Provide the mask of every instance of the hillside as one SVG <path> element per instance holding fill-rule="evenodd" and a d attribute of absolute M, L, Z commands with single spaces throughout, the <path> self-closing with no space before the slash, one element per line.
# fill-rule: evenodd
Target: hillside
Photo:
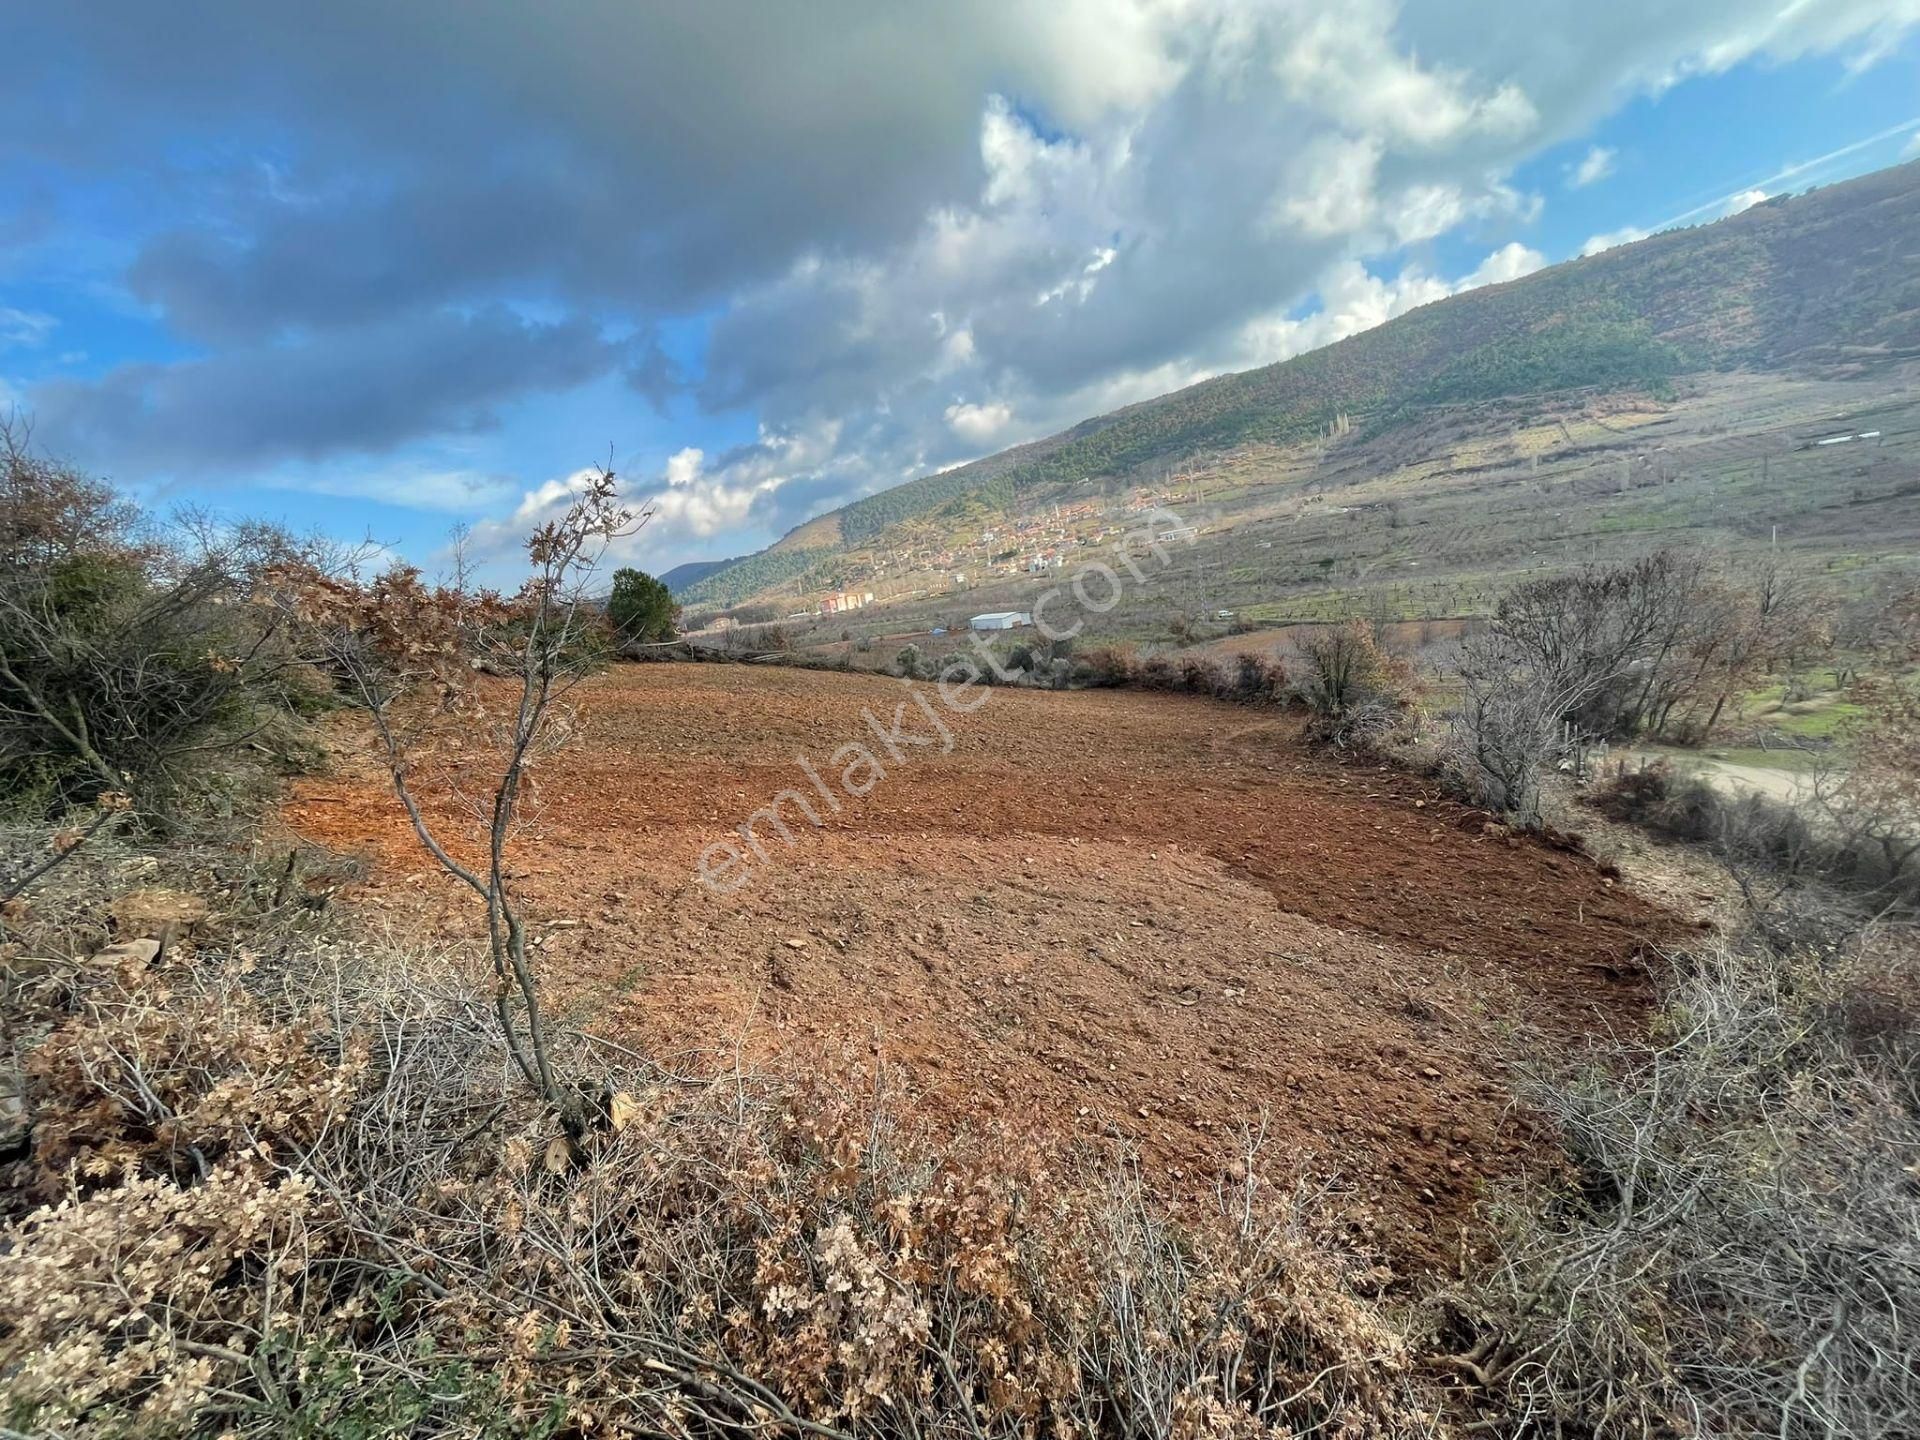
<path fill-rule="evenodd" d="M 719 560 L 686 562 L 675 566 L 658 577 L 677 598 L 687 589 L 706 577 L 726 568 L 739 564 L 744 557 L 733 557 Z"/>
<path fill-rule="evenodd" d="M 1083 423 L 1056 436 L 868 496 L 805 525 L 774 547 L 709 574 L 684 593 L 690 603 L 727 604 L 807 578 L 831 584 L 834 559 L 904 521 L 947 513 L 964 501 L 989 514 L 1007 510 L 1021 497 L 1088 478 L 1121 479 L 1249 444 L 1284 445 L 1310 440 L 1346 415 L 1363 435 L 1378 435 L 1450 408 L 1574 390 L 1662 392 L 1681 376 L 1738 369 L 1841 377 L 1920 353 L 1920 161 L 1795 197 L 1775 199 L 1717 223 L 1664 234 L 1502 284 L 1443 299 L 1336 344 L 1264 368 L 1223 376 Z"/>

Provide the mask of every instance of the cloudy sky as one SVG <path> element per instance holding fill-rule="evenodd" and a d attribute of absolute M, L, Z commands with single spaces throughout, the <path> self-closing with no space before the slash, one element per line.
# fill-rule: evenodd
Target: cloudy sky
<path fill-rule="evenodd" d="M 760 0 L 332 0 L 320 6 L 257 0 L 93 0 L 14 9 L 0 107 L 0 404 L 32 416 L 36 438 L 160 506 L 185 501 L 388 541 L 429 565 L 456 522 L 496 545 L 565 497 L 572 473 L 605 457 L 660 508 L 631 557 L 653 567 L 752 550 L 819 510 L 1210 374 L 1285 358 L 1451 292 L 1920 154 L 1920 0 L 936 0 Z"/>

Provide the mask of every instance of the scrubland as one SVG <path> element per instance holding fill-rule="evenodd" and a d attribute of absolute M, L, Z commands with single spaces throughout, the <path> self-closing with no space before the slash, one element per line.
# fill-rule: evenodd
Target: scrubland
<path fill-rule="evenodd" d="M 292 536 L 146 530 L 100 486 L 17 449 L 7 453 L 3 766 L 13 805 L 0 861 L 7 1054 L 0 1124 L 0 1423 L 10 1435 L 586 1435 L 1894 1435 L 1920 1424 L 1910 1332 L 1920 1305 L 1920 991 L 1910 910 L 1916 727 L 1890 638 L 1862 631 L 1868 666 L 1823 814 L 1728 803 L 1661 770 L 1583 771 L 1588 740 L 1704 726 L 1813 643 L 1794 594 L 1671 552 L 1513 589 L 1462 647 L 1443 714 L 1415 663 L 1358 619 L 1309 636 L 1281 665 L 1076 656 L 1096 689 L 995 686 L 946 729 L 891 718 L 941 667 L 895 679 L 750 666 L 620 666 L 575 583 L 596 542 L 630 522 L 607 475 L 527 552 L 536 580 L 511 598 L 456 593 L 403 570 L 363 583 L 347 559 Z M 706 885 L 700 858 L 719 843 L 751 858 L 744 887 Z M 855 740 L 885 773 L 847 780 Z"/>

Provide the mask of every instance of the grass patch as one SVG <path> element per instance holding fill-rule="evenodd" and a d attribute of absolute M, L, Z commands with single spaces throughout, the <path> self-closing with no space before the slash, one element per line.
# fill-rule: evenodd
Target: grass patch
<path fill-rule="evenodd" d="M 1753 768 L 1777 770 L 1788 773 L 1808 773 L 1818 769 L 1826 757 L 1822 753 L 1799 748 L 1773 749 L 1756 746 L 1718 747 L 1704 753 L 1712 760 Z M 1674 752 L 1679 756 L 1688 752 Z"/>

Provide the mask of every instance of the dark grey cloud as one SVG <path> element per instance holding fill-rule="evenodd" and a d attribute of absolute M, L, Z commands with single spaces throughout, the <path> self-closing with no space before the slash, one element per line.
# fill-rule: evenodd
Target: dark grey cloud
<path fill-rule="evenodd" d="M 1625 95 L 1745 60 L 1836 49 L 1869 55 L 1916 21 L 1915 0 L 1610 0 L 1048 0 L 944 0 L 932 5 L 744 0 L 338 0 L 310 7 L 237 0 L 29 5 L 8 19 L 9 85 L 0 88 L 0 194 L 56 174 L 121 198 L 126 268 L 110 278 L 201 355 L 34 390 L 43 436 L 144 468 L 226 468 L 381 451 L 483 427 L 518 399 L 621 371 L 633 395 L 755 413 L 764 440 L 734 455 L 682 458 L 669 515 L 648 538 L 778 523 L 1227 366 L 1260 363 L 1446 289 L 1458 276 L 1373 281 L 1355 266 L 1443 234 L 1482 233 L 1493 251 L 1532 202 L 1503 179 L 1529 154 L 1579 133 Z M 696 311 L 717 313 L 705 362 L 689 378 L 658 344 L 660 325 Z M 1302 324 L 1293 311 L 1317 290 L 1327 312 Z"/>
<path fill-rule="evenodd" d="M 775 6 L 737 0 L 635 5 L 621 0 L 413 0 L 403 5 L 344 0 L 321 9 L 227 1 L 170 6 L 109 0 L 84 7 L 42 7 L 24 20 L 22 77 L 0 100 L 14 143 L 78 164 L 176 163 L 183 135 L 281 152 L 283 171 L 238 213 L 157 238 L 134 272 L 140 291 L 205 333 L 260 332 L 340 305 L 348 315 L 502 279 L 549 284 L 574 295 L 685 309 L 785 263 L 803 246 L 860 247 L 908 233 L 929 204 L 968 194 L 979 167 L 971 137 L 983 95 L 996 86 L 1041 91 L 1074 121 L 1093 120 L 1130 88 L 1125 75 L 1090 76 L 1049 37 L 1060 21 L 1004 5 L 879 6 L 842 0 Z"/>
<path fill-rule="evenodd" d="M 856 254 L 908 238 L 931 206 L 962 201 L 978 188 L 977 118 L 985 95 L 998 88 L 1040 95 L 1063 124 L 1091 124 L 1140 99 L 1161 52 L 1134 36 L 1145 24 L 1112 12 L 1089 34 L 1093 0 L 1036 8 L 963 0 L 930 8 L 845 0 L 773 6 L 742 0 L 566 0 L 531 7 L 518 0 L 342 0 L 324 7 L 263 6 L 251 0 L 103 0 L 85 7 L 39 6 L 9 18 L 10 80 L 0 91 L 0 183 L 47 171 L 110 191 L 131 217 L 112 245 L 134 250 L 122 282 L 178 336 L 212 347 L 209 361 L 117 372 L 93 386 L 51 385 L 39 399 L 50 444 L 67 424 L 165 448 L 166 463 L 185 463 L 195 420 L 210 375 L 247 381 L 247 414 L 208 427 L 207 462 L 327 446 L 311 396 L 266 397 L 262 387 L 367 348 L 364 367 L 396 385 L 330 442 L 343 451 L 423 437 L 510 395 L 477 365 L 410 379 L 386 363 L 391 318 L 509 302 L 645 333 L 658 318 L 714 306 L 814 250 Z M 655 344 L 636 346 L 631 387 L 658 407 L 685 379 Z M 528 387 L 555 382 L 513 362 L 528 348 L 512 335 L 503 367 Z M 462 396 L 450 392 L 461 375 L 489 382 Z"/>
<path fill-rule="evenodd" d="M 409 313 L 369 325 L 330 330 L 302 344 L 239 346 L 194 361 L 120 366 L 97 381 L 52 380 L 29 393 L 42 434 L 57 435 L 63 447 L 94 463 L 151 471 L 238 469 L 347 451 L 377 453 L 417 434 L 483 430 L 494 422 L 493 406 L 530 391 L 565 389 L 609 371 L 621 356 L 589 323 L 576 319 L 549 324 L 527 322 L 499 306 L 470 315 Z"/>

